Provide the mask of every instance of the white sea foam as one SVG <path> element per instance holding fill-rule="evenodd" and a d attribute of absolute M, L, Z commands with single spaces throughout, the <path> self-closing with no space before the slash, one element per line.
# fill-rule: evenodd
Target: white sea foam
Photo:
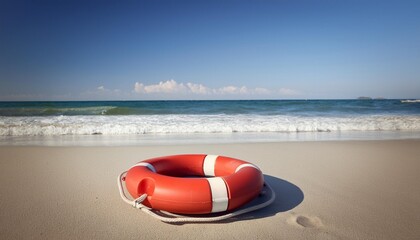
<path fill-rule="evenodd" d="M 414 115 L 381 115 L 338 117 L 305 117 L 273 115 L 161 115 L 128 115 L 124 116 L 66 116 L 32 117 L 0 117 L 0 136 L 47 136 L 70 135 L 93 135 L 97 134 L 108 135 L 133 135 L 156 134 L 179 134 L 202 133 L 232 133 L 237 132 L 241 133 L 278 132 L 294 133 L 299 132 L 329 132 L 352 131 L 420 131 L 420 116 Z"/>
<path fill-rule="evenodd" d="M 420 103 L 420 99 L 415 99 L 417 100 L 401 100 L 401 103 Z"/>

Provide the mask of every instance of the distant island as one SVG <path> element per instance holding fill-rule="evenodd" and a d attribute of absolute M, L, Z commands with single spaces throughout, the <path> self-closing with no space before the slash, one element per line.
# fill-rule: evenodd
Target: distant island
<path fill-rule="evenodd" d="M 356 98 L 359 100 L 384 100 L 387 98 L 380 97 L 374 98 L 363 96 Z"/>

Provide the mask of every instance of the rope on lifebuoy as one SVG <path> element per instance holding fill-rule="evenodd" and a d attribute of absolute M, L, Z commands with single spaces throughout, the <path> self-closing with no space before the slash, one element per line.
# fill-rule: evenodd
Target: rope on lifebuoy
<path fill-rule="evenodd" d="M 260 209 L 264 208 L 268 206 L 274 202 L 276 196 L 274 191 L 269 184 L 265 181 L 265 186 L 271 191 L 271 195 L 270 199 L 265 202 L 223 215 L 219 216 L 211 217 L 193 217 L 176 214 L 164 211 L 154 210 L 142 204 L 143 201 L 147 198 L 147 194 L 142 194 L 139 198 L 132 200 L 128 199 L 124 192 L 122 180 L 123 179 L 123 175 L 127 173 L 127 170 L 118 176 L 118 186 L 120 195 L 123 200 L 134 207 L 140 209 L 153 217 L 158 219 L 163 222 L 171 223 L 202 222 L 214 222 L 223 220 L 227 219 L 243 214 Z M 173 217 L 164 216 L 159 214 L 165 214 Z"/>

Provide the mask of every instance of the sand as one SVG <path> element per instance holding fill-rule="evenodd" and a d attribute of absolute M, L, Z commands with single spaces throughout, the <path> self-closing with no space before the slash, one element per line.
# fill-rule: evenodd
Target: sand
<path fill-rule="evenodd" d="M 420 239 L 420 140 L 400 140 L 396 141 L 356 141 L 304 142 L 188 145 L 172 146 L 104 147 L 0 147 L 0 239 Z M 268 208 L 222 223 L 182 224 L 176 225 L 161 222 L 128 205 L 120 199 L 116 183 L 117 175 L 138 161 L 152 157 L 183 153 L 204 153 L 231 156 L 255 163 L 262 169 L 268 182 L 272 185 L 277 195 L 276 201 Z"/>

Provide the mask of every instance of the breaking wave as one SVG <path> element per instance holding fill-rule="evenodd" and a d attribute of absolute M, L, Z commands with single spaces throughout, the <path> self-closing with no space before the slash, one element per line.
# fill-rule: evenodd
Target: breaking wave
<path fill-rule="evenodd" d="M 265 115 L 244 114 L 240 115 L 196 115 L 192 114 L 144 115 L 113 115 L 109 116 L 105 115 L 57 116 L 6 116 L 0 117 L 0 136 L 46 136 L 69 135 L 93 135 L 97 134 L 108 135 L 127 135 L 160 134 L 221 133 L 233 133 L 237 132 L 244 133 L 273 132 L 329 132 L 352 131 L 420 131 L 420 116 L 416 115 L 371 115 L 330 117 L 326 116 L 305 116 Z M 105 111 L 111 111 L 115 108 L 110 108 Z M 100 111 L 99 108 L 93 111 Z"/>

